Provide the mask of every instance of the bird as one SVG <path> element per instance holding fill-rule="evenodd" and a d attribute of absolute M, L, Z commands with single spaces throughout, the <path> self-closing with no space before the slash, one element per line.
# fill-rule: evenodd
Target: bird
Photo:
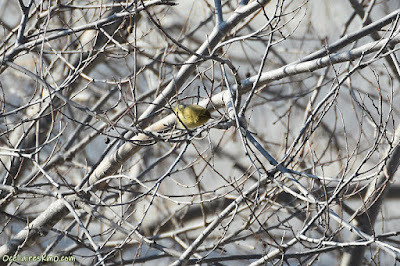
<path fill-rule="evenodd" d="M 177 121 L 177 127 L 181 129 L 193 129 L 202 125 L 206 123 L 211 117 L 211 115 L 209 111 L 205 108 L 201 106 L 194 104 L 189 105 L 183 104 L 179 104 L 175 109 L 174 107 L 174 111 L 178 118 Z"/>

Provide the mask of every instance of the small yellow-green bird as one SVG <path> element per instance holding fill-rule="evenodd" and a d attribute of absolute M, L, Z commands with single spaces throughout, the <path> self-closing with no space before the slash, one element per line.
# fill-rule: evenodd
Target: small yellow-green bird
<path fill-rule="evenodd" d="M 209 111 L 203 107 L 202 107 L 198 105 L 189 105 L 181 104 L 174 108 L 174 111 L 177 115 L 179 119 L 177 119 L 178 124 L 178 128 L 184 129 L 185 127 L 189 129 L 193 129 L 202 125 L 206 123 L 211 117 L 211 115 Z M 184 125 L 181 124 L 183 123 Z"/>

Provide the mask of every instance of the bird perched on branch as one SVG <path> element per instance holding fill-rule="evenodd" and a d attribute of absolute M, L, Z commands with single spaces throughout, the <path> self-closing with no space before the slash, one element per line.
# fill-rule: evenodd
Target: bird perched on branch
<path fill-rule="evenodd" d="M 206 123 L 211 117 L 211 115 L 209 111 L 205 108 L 198 105 L 189 105 L 181 104 L 174 108 L 174 111 L 178 118 L 177 117 L 177 122 L 178 128 L 182 129 L 186 128 L 191 129 L 193 129 L 202 125 Z"/>

